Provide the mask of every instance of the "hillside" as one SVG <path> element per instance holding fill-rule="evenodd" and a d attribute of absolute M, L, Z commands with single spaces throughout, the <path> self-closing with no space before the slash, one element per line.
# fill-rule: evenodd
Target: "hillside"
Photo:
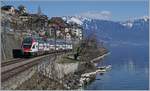
<path fill-rule="evenodd" d="M 12 51 L 12 49 L 16 48 L 20 48 L 21 42 L 20 35 L 12 33 L 6 33 L 2 32 L 1 37 L 1 41 L 2 45 L 1 46 L 1 51 L 2 55 L 1 56 L 3 62 L 4 60 L 13 58 Z"/>

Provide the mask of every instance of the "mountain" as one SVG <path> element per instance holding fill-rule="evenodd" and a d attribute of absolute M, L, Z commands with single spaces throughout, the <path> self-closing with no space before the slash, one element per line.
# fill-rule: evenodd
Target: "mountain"
<path fill-rule="evenodd" d="M 100 41 L 107 42 L 111 43 L 111 42 L 115 43 L 122 42 L 133 42 L 137 43 L 142 42 L 148 42 L 149 38 L 149 17 L 136 18 L 136 19 L 124 21 L 118 22 L 113 21 L 109 20 L 105 20 L 93 19 L 88 18 L 79 16 L 73 16 L 69 17 L 66 17 L 66 20 L 69 21 L 73 18 L 75 21 L 75 19 L 81 22 L 79 23 L 84 27 L 85 31 L 83 31 L 85 36 L 91 35 L 89 34 L 95 33 Z"/>
<path fill-rule="evenodd" d="M 89 21 L 93 20 L 92 19 L 80 16 L 63 16 L 62 18 L 63 20 L 69 22 L 67 23 L 72 22 L 74 22 L 81 25 L 84 25 L 83 23 L 85 22 L 83 21 L 87 21 L 85 20 Z"/>

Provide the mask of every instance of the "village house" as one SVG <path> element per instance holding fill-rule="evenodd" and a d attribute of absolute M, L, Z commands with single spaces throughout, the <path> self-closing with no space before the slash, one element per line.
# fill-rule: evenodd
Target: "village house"
<path fill-rule="evenodd" d="M 52 17 L 49 21 L 49 26 L 48 24 L 49 28 L 48 30 L 50 35 L 50 36 L 54 37 L 56 31 L 56 36 L 60 38 L 61 35 L 61 38 L 66 39 L 68 41 L 72 41 L 72 39 L 80 41 L 78 40 L 82 40 L 82 30 L 83 32 L 82 26 L 73 22 L 66 23 L 64 20 L 63 21 L 61 17 Z"/>
<path fill-rule="evenodd" d="M 47 16 L 42 14 L 38 12 L 37 14 L 32 14 L 28 13 L 26 8 L 22 5 L 19 6 L 18 9 L 15 9 L 15 7 L 11 5 L 5 5 L 7 6 L 2 6 L 1 9 L 2 12 L 0 13 L 4 14 L 2 15 L 6 17 L 7 15 L 9 18 L 9 20 L 9 21 L 6 22 L 10 24 L 9 25 L 10 30 L 12 29 L 14 31 L 23 32 L 27 32 L 38 31 L 36 32 L 40 31 L 44 31 L 47 30 L 48 22 L 48 18 Z M 5 24 L 5 23 L 7 19 L 3 19 L 2 24 L 2 25 Z"/>
<path fill-rule="evenodd" d="M 6 14 L 13 15 L 15 14 L 15 7 L 11 5 L 5 5 L 7 6 L 2 6 L 1 8 L 1 12 Z"/>
<path fill-rule="evenodd" d="M 82 26 L 78 24 L 74 23 L 70 23 L 71 29 L 72 34 L 76 36 L 74 37 L 79 40 L 81 40 L 83 36 L 82 32 L 83 30 Z"/>
<path fill-rule="evenodd" d="M 1 7 L 2 11 L 8 13 L 6 14 L 10 15 L 14 17 L 11 17 L 10 24 L 11 28 L 15 31 L 26 33 L 31 33 L 35 31 L 39 34 L 43 36 L 46 32 L 48 35 L 48 36 L 54 38 L 54 37 L 56 33 L 56 38 L 60 39 L 64 39 L 68 41 L 72 41 L 72 39 L 77 40 L 81 40 L 82 38 L 82 29 L 81 25 L 78 24 L 74 22 L 68 22 L 64 21 L 61 17 L 52 17 L 49 21 L 47 16 L 41 13 L 41 10 L 39 6 L 37 13 L 36 14 L 32 14 L 28 13 L 26 8 L 24 6 L 20 5 L 18 8 L 18 10 L 13 7 L 14 6 L 9 5 L 7 6 L 5 6 Z"/>
<path fill-rule="evenodd" d="M 1 20 L 2 30 L 9 31 L 14 31 L 18 29 L 18 25 L 19 27 L 21 23 L 22 23 L 18 17 L 19 13 L 19 11 L 18 10 L 13 7 L 15 6 L 7 5 L 6 6 L 2 6 L 1 9 Z M 4 28 L 6 29 L 3 29 Z"/>
<path fill-rule="evenodd" d="M 64 20 L 60 17 L 52 17 L 49 21 L 48 27 L 50 28 L 48 29 L 50 36 L 53 36 L 53 38 L 56 32 L 56 36 L 60 38 L 63 38 L 65 34 L 65 30 L 66 24 Z"/>
<path fill-rule="evenodd" d="M 47 30 L 48 22 L 48 17 L 45 15 L 32 14 L 24 13 L 26 14 L 19 15 L 19 17 L 24 23 L 23 27 L 26 29 L 27 28 L 31 31 L 43 31 Z"/>
<path fill-rule="evenodd" d="M 72 36 L 68 33 L 66 35 L 66 39 L 67 41 L 71 41 Z"/>

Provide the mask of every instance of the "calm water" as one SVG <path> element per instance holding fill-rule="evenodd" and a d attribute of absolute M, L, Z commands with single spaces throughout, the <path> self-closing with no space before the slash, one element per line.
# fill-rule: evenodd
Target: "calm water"
<path fill-rule="evenodd" d="M 111 64 L 112 66 L 112 70 L 109 71 L 103 75 L 97 75 L 96 79 L 100 79 L 101 80 L 96 80 L 86 87 L 85 89 L 92 90 L 90 89 L 97 90 L 144 90 L 149 88 L 149 70 L 148 66 L 149 62 L 148 45 L 130 45 L 126 46 L 114 46 L 107 48 L 110 50 L 111 54 L 110 54 L 101 61 L 98 65 L 107 65 Z"/>

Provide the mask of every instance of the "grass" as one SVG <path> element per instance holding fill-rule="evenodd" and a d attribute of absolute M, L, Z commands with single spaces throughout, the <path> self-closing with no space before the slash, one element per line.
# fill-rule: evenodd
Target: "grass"
<path fill-rule="evenodd" d="M 62 58 L 58 60 L 57 63 L 75 63 L 79 61 L 80 60 L 76 60 L 66 55 L 62 57 L 60 57 Z"/>

